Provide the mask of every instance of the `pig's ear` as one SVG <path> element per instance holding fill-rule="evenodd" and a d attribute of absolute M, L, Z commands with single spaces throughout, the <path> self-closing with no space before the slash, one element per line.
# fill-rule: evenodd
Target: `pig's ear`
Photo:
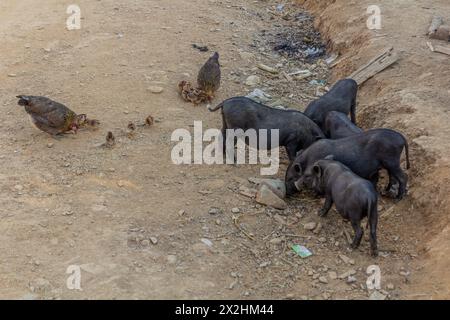
<path fill-rule="evenodd" d="M 298 151 L 297 150 L 296 157 L 300 156 L 303 151 L 303 149 Z"/>
<path fill-rule="evenodd" d="M 313 166 L 313 170 L 314 174 L 318 176 L 320 178 L 322 174 L 322 167 L 321 169 L 320 165 L 317 164 Z"/>
<path fill-rule="evenodd" d="M 334 160 L 334 155 L 329 155 L 324 158 L 326 160 Z"/>

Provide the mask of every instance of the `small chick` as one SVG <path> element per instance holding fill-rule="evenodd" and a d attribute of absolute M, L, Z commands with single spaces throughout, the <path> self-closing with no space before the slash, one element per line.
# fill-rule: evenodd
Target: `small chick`
<path fill-rule="evenodd" d="M 154 119 L 150 114 L 145 120 L 145 125 L 150 126 L 152 126 L 154 123 Z"/>
<path fill-rule="evenodd" d="M 104 145 L 106 147 L 111 148 L 116 144 L 114 135 L 113 134 L 110 130 L 107 134 L 106 139 L 106 141 Z"/>
<path fill-rule="evenodd" d="M 219 55 L 216 51 L 202 67 L 199 72 L 197 78 L 198 88 L 202 90 L 206 93 L 210 101 L 214 96 L 215 92 L 219 89 L 220 85 L 221 77 L 221 73 L 219 61 Z"/>
<path fill-rule="evenodd" d="M 181 81 L 178 86 L 180 95 L 184 100 L 188 102 L 192 102 L 195 106 L 199 104 L 210 100 L 210 96 L 207 95 L 206 92 L 198 88 L 192 88 L 192 86 L 190 82 L 186 81 Z"/>
<path fill-rule="evenodd" d="M 127 130 L 128 128 L 127 133 L 128 138 L 133 138 L 136 131 L 136 125 L 132 122 L 131 121 L 128 123 Z"/>
<path fill-rule="evenodd" d="M 18 105 L 25 107 L 25 111 L 29 114 L 33 124 L 40 130 L 53 135 L 57 135 L 72 131 L 76 133 L 81 125 L 85 120 L 85 115 L 78 115 L 63 104 L 54 101 L 48 98 L 39 96 L 30 96 L 20 95 L 16 97 L 19 98 Z"/>

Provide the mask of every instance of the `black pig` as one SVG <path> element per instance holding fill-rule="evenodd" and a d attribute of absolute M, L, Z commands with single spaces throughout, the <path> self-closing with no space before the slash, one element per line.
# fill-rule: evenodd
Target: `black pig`
<path fill-rule="evenodd" d="M 363 230 L 361 227 L 361 221 L 364 217 L 368 217 L 368 224 L 370 227 L 370 234 L 369 238 L 370 244 L 370 252 L 372 256 L 378 256 L 377 243 L 377 237 L 376 232 L 378 219 L 377 204 L 378 195 L 376 190 L 372 183 L 367 180 L 361 178 L 355 174 L 347 167 L 339 162 L 332 160 L 332 157 L 326 157 L 326 159 L 315 162 L 311 167 L 306 170 L 305 175 L 311 181 L 313 189 L 317 192 L 325 195 L 326 199 L 323 207 L 319 212 L 319 216 L 324 217 L 329 211 L 334 203 L 337 210 L 344 219 L 350 220 L 352 226 L 354 230 L 355 234 L 351 247 L 355 249 L 359 247 L 363 234 Z"/>
<path fill-rule="evenodd" d="M 403 135 L 391 129 L 373 129 L 362 133 L 345 138 L 335 140 L 327 139 L 323 139 L 315 143 L 308 148 L 299 152 L 296 158 L 288 167 L 285 180 L 288 194 L 294 194 L 298 189 L 296 188 L 304 183 L 303 175 L 305 171 L 317 161 L 323 159 L 329 155 L 333 155 L 335 160 L 340 162 L 350 168 L 354 173 L 363 178 L 371 180 L 376 184 L 378 177 L 378 171 L 383 168 L 387 170 L 389 174 L 389 183 L 385 190 L 389 190 L 397 181 L 399 185 L 397 199 L 402 199 L 406 192 L 407 176 L 400 167 L 400 158 L 404 147 L 405 149 L 407 169 L 410 167 L 408 145 L 407 141 Z"/>
<path fill-rule="evenodd" d="M 295 158 L 297 151 L 306 148 L 319 139 L 325 138 L 324 134 L 318 126 L 301 112 L 296 110 L 287 110 L 269 107 L 245 97 L 234 97 L 224 101 L 214 108 L 209 108 L 210 111 L 222 110 L 222 124 L 223 122 L 222 133 L 225 139 L 226 129 L 241 129 L 245 131 L 249 129 L 254 129 L 257 131 L 261 129 L 267 129 L 269 135 L 271 129 L 279 129 L 279 146 L 285 146 L 289 157 L 291 161 Z M 270 138 L 268 138 L 268 148 L 270 148 Z"/>
<path fill-rule="evenodd" d="M 351 122 L 347 115 L 340 112 L 334 111 L 330 111 L 326 115 L 322 130 L 327 137 L 331 139 L 338 139 L 347 137 L 356 134 L 361 133 L 364 131 Z"/>
<path fill-rule="evenodd" d="M 326 94 L 310 103 L 307 107 L 304 113 L 311 119 L 322 129 L 326 114 L 330 111 L 337 111 L 348 115 L 350 112 L 351 120 L 356 125 L 356 100 L 358 87 L 357 82 L 351 79 L 344 79 L 337 82 Z"/>

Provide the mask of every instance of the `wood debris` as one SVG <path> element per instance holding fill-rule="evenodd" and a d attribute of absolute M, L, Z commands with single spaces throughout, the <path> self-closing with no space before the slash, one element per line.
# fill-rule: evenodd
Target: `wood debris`
<path fill-rule="evenodd" d="M 386 49 L 383 53 L 377 56 L 370 61 L 365 65 L 360 68 L 348 77 L 353 79 L 360 85 L 366 81 L 387 68 L 393 64 L 398 60 L 398 54 L 394 51 L 393 47 L 389 47 L 391 48 Z"/>

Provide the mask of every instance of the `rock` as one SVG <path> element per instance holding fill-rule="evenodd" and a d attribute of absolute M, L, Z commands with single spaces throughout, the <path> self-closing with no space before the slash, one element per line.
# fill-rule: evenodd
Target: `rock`
<path fill-rule="evenodd" d="M 240 213 L 240 209 L 236 207 L 234 208 L 233 209 L 232 207 L 231 212 L 236 214 L 239 213 Z"/>
<path fill-rule="evenodd" d="M 152 92 L 150 93 L 158 94 L 163 92 L 164 88 L 159 86 L 150 86 L 149 88 L 148 86 L 148 91 Z"/>
<path fill-rule="evenodd" d="M 264 184 L 265 185 L 274 193 L 279 197 L 283 199 L 286 197 L 286 189 L 285 182 L 279 179 L 268 179 L 254 178 L 255 177 L 247 179 L 252 183 L 260 186 Z"/>
<path fill-rule="evenodd" d="M 279 197 L 266 185 L 262 185 L 258 191 L 256 195 L 256 202 L 257 202 L 264 205 L 283 210 L 287 208 L 287 205 L 285 201 Z"/>
<path fill-rule="evenodd" d="M 394 284 L 390 283 L 388 284 L 387 285 L 387 289 L 390 290 L 394 290 L 395 288 Z"/>
<path fill-rule="evenodd" d="M 178 213 L 179 216 L 184 216 L 186 212 L 185 210 L 180 210 Z"/>
<path fill-rule="evenodd" d="M 332 271 L 331 271 L 327 273 L 329 274 L 328 275 L 331 280 L 336 280 L 337 278 L 338 277 L 336 272 Z"/>
<path fill-rule="evenodd" d="M 245 84 L 248 86 L 254 86 L 258 85 L 261 81 L 260 77 L 256 75 L 252 75 L 246 78 Z"/>
<path fill-rule="evenodd" d="M 240 186 L 239 191 L 240 194 L 250 198 L 255 198 L 257 193 L 257 190 L 255 189 L 248 188 L 244 186 Z"/>
<path fill-rule="evenodd" d="M 146 239 L 145 239 L 141 241 L 141 245 L 146 247 L 150 245 L 150 240 Z"/>
<path fill-rule="evenodd" d="M 320 276 L 319 278 L 319 282 L 325 284 L 329 283 L 328 282 L 327 278 L 324 276 Z"/>
<path fill-rule="evenodd" d="M 374 293 L 373 291 L 371 295 L 370 293 L 369 300 L 384 300 L 388 297 L 382 293 L 378 291 L 374 291 Z"/>
<path fill-rule="evenodd" d="M 167 262 L 170 264 L 175 264 L 177 261 L 177 257 L 174 255 L 168 255 L 167 258 Z"/>
<path fill-rule="evenodd" d="M 350 258 L 342 254 L 339 254 L 339 257 L 344 263 L 354 265 L 355 263 L 354 259 L 350 259 Z"/>
<path fill-rule="evenodd" d="M 339 279 L 343 279 L 348 278 L 348 277 L 356 274 L 356 270 L 352 269 L 350 269 L 350 270 L 340 275 L 339 274 Z"/>
<path fill-rule="evenodd" d="M 321 243 L 325 243 L 327 241 L 325 237 L 321 237 L 318 239 Z"/>
<path fill-rule="evenodd" d="M 311 231 L 315 229 L 317 224 L 315 223 L 317 222 L 308 222 L 310 223 L 305 223 L 303 226 L 305 230 Z"/>
<path fill-rule="evenodd" d="M 313 231 L 314 234 L 319 234 L 322 228 L 322 224 L 319 222 L 316 227 Z"/>
<path fill-rule="evenodd" d="M 54 143 L 48 143 L 47 146 L 48 148 L 52 148 L 54 145 Z"/>
<path fill-rule="evenodd" d="M 221 210 L 219 208 L 213 207 L 211 208 L 210 208 L 208 212 L 209 214 L 214 215 L 221 213 Z"/>
<path fill-rule="evenodd" d="M 150 237 L 150 240 L 154 246 L 155 245 L 158 243 L 158 239 L 155 237 Z"/>
<path fill-rule="evenodd" d="M 348 284 L 351 284 L 356 282 L 358 280 L 353 276 L 348 276 L 347 281 Z"/>

